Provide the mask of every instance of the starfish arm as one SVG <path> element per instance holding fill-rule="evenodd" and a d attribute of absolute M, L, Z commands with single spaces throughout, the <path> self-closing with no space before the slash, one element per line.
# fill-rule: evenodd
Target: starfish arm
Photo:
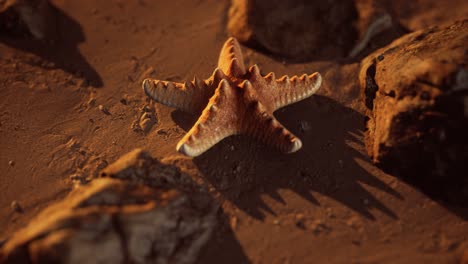
<path fill-rule="evenodd" d="M 294 135 L 288 130 L 270 113 L 266 109 L 260 102 L 254 101 L 249 107 L 253 110 L 253 114 L 244 122 L 242 131 L 246 133 L 267 145 L 271 146 L 285 153 L 292 153 L 298 151 L 302 146 L 301 140 Z"/>
<path fill-rule="evenodd" d="M 168 106 L 175 107 L 186 112 L 193 113 L 199 112 L 206 104 L 213 91 L 206 83 L 205 81 L 196 78 L 190 82 L 180 83 L 150 79 L 145 79 L 143 82 L 142 87 L 147 96 L 155 101 Z"/>
<path fill-rule="evenodd" d="M 236 116 L 232 114 L 232 109 L 228 106 L 231 102 L 228 97 L 230 93 L 233 94 L 233 89 L 226 80 L 222 80 L 208 104 L 195 124 L 179 142 L 176 150 L 188 156 L 194 157 L 201 154 L 223 139 L 238 132 L 235 127 L 236 121 L 235 123 Z"/>
<path fill-rule="evenodd" d="M 220 54 L 218 62 L 218 66 L 225 74 L 236 77 L 240 78 L 242 76 L 246 73 L 246 69 L 244 63 L 240 46 L 237 40 L 231 37 L 225 42 Z"/>
<path fill-rule="evenodd" d="M 322 81 L 322 76 L 317 72 L 310 75 L 305 74 L 300 77 L 294 76 L 290 79 L 288 76 L 284 76 L 281 78 L 276 80 L 274 74 L 275 73 L 270 73 L 264 77 L 267 83 L 273 87 L 276 87 L 275 91 L 271 92 L 275 95 L 274 98 L 274 106 L 275 110 L 299 101 L 311 96 L 320 88 Z"/>

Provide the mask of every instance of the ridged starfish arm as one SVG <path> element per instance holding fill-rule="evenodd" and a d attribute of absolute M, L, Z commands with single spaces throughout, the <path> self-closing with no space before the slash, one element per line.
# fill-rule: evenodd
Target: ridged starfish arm
<path fill-rule="evenodd" d="M 171 107 L 175 107 L 183 111 L 191 113 L 200 112 L 206 104 L 213 93 L 214 88 L 210 87 L 205 81 L 195 77 L 193 81 L 182 83 L 167 81 L 162 81 L 148 78 L 143 81 L 142 87 L 148 97 L 149 97 L 155 101 Z"/>
<path fill-rule="evenodd" d="M 231 99 L 234 92 L 233 88 L 227 80 L 222 80 L 220 83 L 213 96 L 195 124 L 179 142 L 177 145 L 177 151 L 186 155 L 193 157 L 197 156 L 204 152 L 223 139 L 227 137 L 238 133 L 236 126 L 236 122 L 237 117 L 230 112 L 228 107 L 223 107 L 223 104 L 231 104 Z"/>
<path fill-rule="evenodd" d="M 237 40 L 231 37 L 226 41 L 221 50 L 218 62 L 218 66 L 225 74 L 239 78 L 241 78 L 246 72 L 246 70 L 240 46 Z"/>
<path fill-rule="evenodd" d="M 244 121 L 242 125 L 242 131 L 262 142 L 267 145 L 272 146 L 285 153 L 290 153 L 298 151 L 302 146 L 301 140 L 294 135 L 281 124 L 272 114 L 268 112 L 264 105 L 260 101 L 255 101 L 251 103 L 249 112 L 252 113 Z"/>
<path fill-rule="evenodd" d="M 274 98 L 274 108 L 277 109 L 294 103 L 302 100 L 312 95 L 317 92 L 320 87 L 322 82 L 322 78 L 320 74 L 316 72 L 310 75 L 305 74 L 299 77 L 298 76 L 294 76 L 290 78 L 288 76 L 284 76 L 279 79 L 275 79 L 275 75 L 271 72 L 264 77 L 268 85 L 271 85 L 271 87 L 276 87 L 275 91 L 273 91 L 275 95 Z"/>

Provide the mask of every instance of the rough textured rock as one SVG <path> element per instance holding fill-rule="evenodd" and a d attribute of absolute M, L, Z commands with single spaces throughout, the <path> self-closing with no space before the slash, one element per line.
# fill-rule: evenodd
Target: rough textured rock
<path fill-rule="evenodd" d="M 423 183 L 423 187 L 435 193 L 445 193 L 448 197 L 458 193 L 468 197 L 466 170 L 465 164 L 468 160 L 468 47 L 468 21 L 464 20 L 445 28 L 432 28 L 408 34 L 365 58 L 362 62 L 359 79 L 368 113 L 368 130 L 366 144 L 373 161 L 387 169 Z"/>
<path fill-rule="evenodd" d="M 199 251 L 209 238 L 215 223 L 216 205 L 208 196 L 200 192 L 190 191 L 189 183 L 182 173 L 175 167 L 163 164 L 153 159 L 147 153 L 136 149 L 109 166 L 101 174 L 102 178 L 94 179 L 87 185 L 75 189 L 62 201 L 48 208 L 41 213 L 25 228 L 19 231 L 3 245 L 0 251 L 0 263 L 191 263 L 195 261 Z"/>
<path fill-rule="evenodd" d="M 272 1 L 256 0 L 233 0 L 229 12 L 228 31 L 241 42 L 255 46 L 287 59 L 300 60 L 306 60 L 318 57 L 326 57 L 337 53 L 343 55 L 347 54 L 354 43 L 357 36 L 352 23 L 357 19 L 356 9 L 353 1 L 316 1 L 300 0 L 288 1 L 276 0 Z"/>

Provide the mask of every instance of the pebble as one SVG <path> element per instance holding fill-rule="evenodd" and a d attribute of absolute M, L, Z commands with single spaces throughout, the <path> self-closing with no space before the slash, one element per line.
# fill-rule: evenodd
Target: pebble
<path fill-rule="evenodd" d="M 99 110 L 107 115 L 110 115 L 110 113 L 108 109 L 102 105 L 99 105 L 98 108 Z"/>
<path fill-rule="evenodd" d="M 305 121 L 301 121 L 300 124 L 300 129 L 302 133 L 309 131 L 311 128 L 311 126 L 309 122 Z"/>
<path fill-rule="evenodd" d="M 162 135 L 166 135 L 169 133 L 167 131 L 163 129 L 159 129 L 158 131 L 157 129 L 157 134 Z"/>
<path fill-rule="evenodd" d="M 10 206 L 13 211 L 16 212 L 20 213 L 24 211 L 23 210 L 18 201 L 14 200 L 15 201 L 12 201 Z"/>
<path fill-rule="evenodd" d="M 77 86 L 80 87 L 85 88 L 89 86 L 89 81 L 86 79 L 81 79 L 77 82 Z"/>
<path fill-rule="evenodd" d="M 15 161 L 11 160 L 8 162 L 9 166 L 14 166 L 15 165 Z"/>
<path fill-rule="evenodd" d="M 275 225 L 279 225 L 280 223 L 280 221 L 276 219 L 274 220 L 273 221 L 274 226 Z"/>
<path fill-rule="evenodd" d="M 93 107 L 95 105 L 96 99 L 97 98 L 90 98 L 87 103 L 89 105 L 87 106 Z"/>
<path fill-rule="evenodd" d="M 298 228 L 302 229 L 306 229 L 306 227 L 304 221 L 304 215 L 302 214 L 296 214 L 295 216 L 296 222 L 297 223 L 295 223 Z"/>
<path fill-rule="evenodd" d="M 231 227 L 232 229 L 236 229 L 238 221 L 237 217 L 233 216 L 235 217 L 232 217 L 230 223 L 231 221 Z"/>
<path fill-rule="evenodd" d="M 150 112 L 145 112 L 140 119 L 139 126 L 140 124 L 141 129 L 145 132 L 146 132 L 150 131 L 152 127 L 155 123 L 155 121 Z"/>

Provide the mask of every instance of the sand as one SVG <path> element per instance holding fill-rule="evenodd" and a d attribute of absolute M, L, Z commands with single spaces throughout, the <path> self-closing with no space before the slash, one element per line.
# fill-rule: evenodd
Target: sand
<path fill-rule="evenodd" d="M 191 159 L 175 152 L 176 144 L 197 118 L 160 104 L 149 102 L 141 88 L 141 79 L 148 77 L 178 81 L 192 79 L 194 75 L 205 78 L 211 74 L 216 65 L 219 50 L 227 37 L 225 26 L 229 1 L 89 1 L 56 0 L 55 4 L 60 11 L 59 43 L 53 48 L 32 40 L 0 35 L 0 237 L 7 238 L 15 230 L 26 225 L 30 219 L 46 206 L 64 197 L 72 189 L 70 175 L 91 175 L 122 155 L 138 147 L 148 150 L 153 156 L 170 161 L 190 173 L 197 182 L 211 186 L 211 194 L 221 202 L 220 222 L 210 243 L 203 250 L 198 263 L 350 263 L 455 263 L 467 246 L 468 224 L 468 208 L 456 207 L 429 197 L 392 175 L 388 175 L 371 164 L 363 145 L 364 119 L 357 77 L 360 62 L 315 61 L 296 64 L 270 57 L 249 48 L 243 47 L 246 64 L 257 63 L 265 73 L 274 71 L 276 76 L 320 72 L 324 78 L 324 83 L 318 95 L 275 112 L 278 120 L 303 140 L 303 150 L 286 156 L 243 136 L 229 137 L 201 156 Z M 412 30 L 445 23 L 464 16 L 460 11 L 461 1 L 452 1 L 446 7 L 430 0 L 418 2 L 404 13 L 404 24 Z M 153 110 L 157 122 L 147 133 L 132 130 L 132 125 L 145 106 Z M 10 207 L 14 200 L 22 207 L 21 213 Z M 108 113 L 103 112 L 99 105 L 103 106 Z"/>

